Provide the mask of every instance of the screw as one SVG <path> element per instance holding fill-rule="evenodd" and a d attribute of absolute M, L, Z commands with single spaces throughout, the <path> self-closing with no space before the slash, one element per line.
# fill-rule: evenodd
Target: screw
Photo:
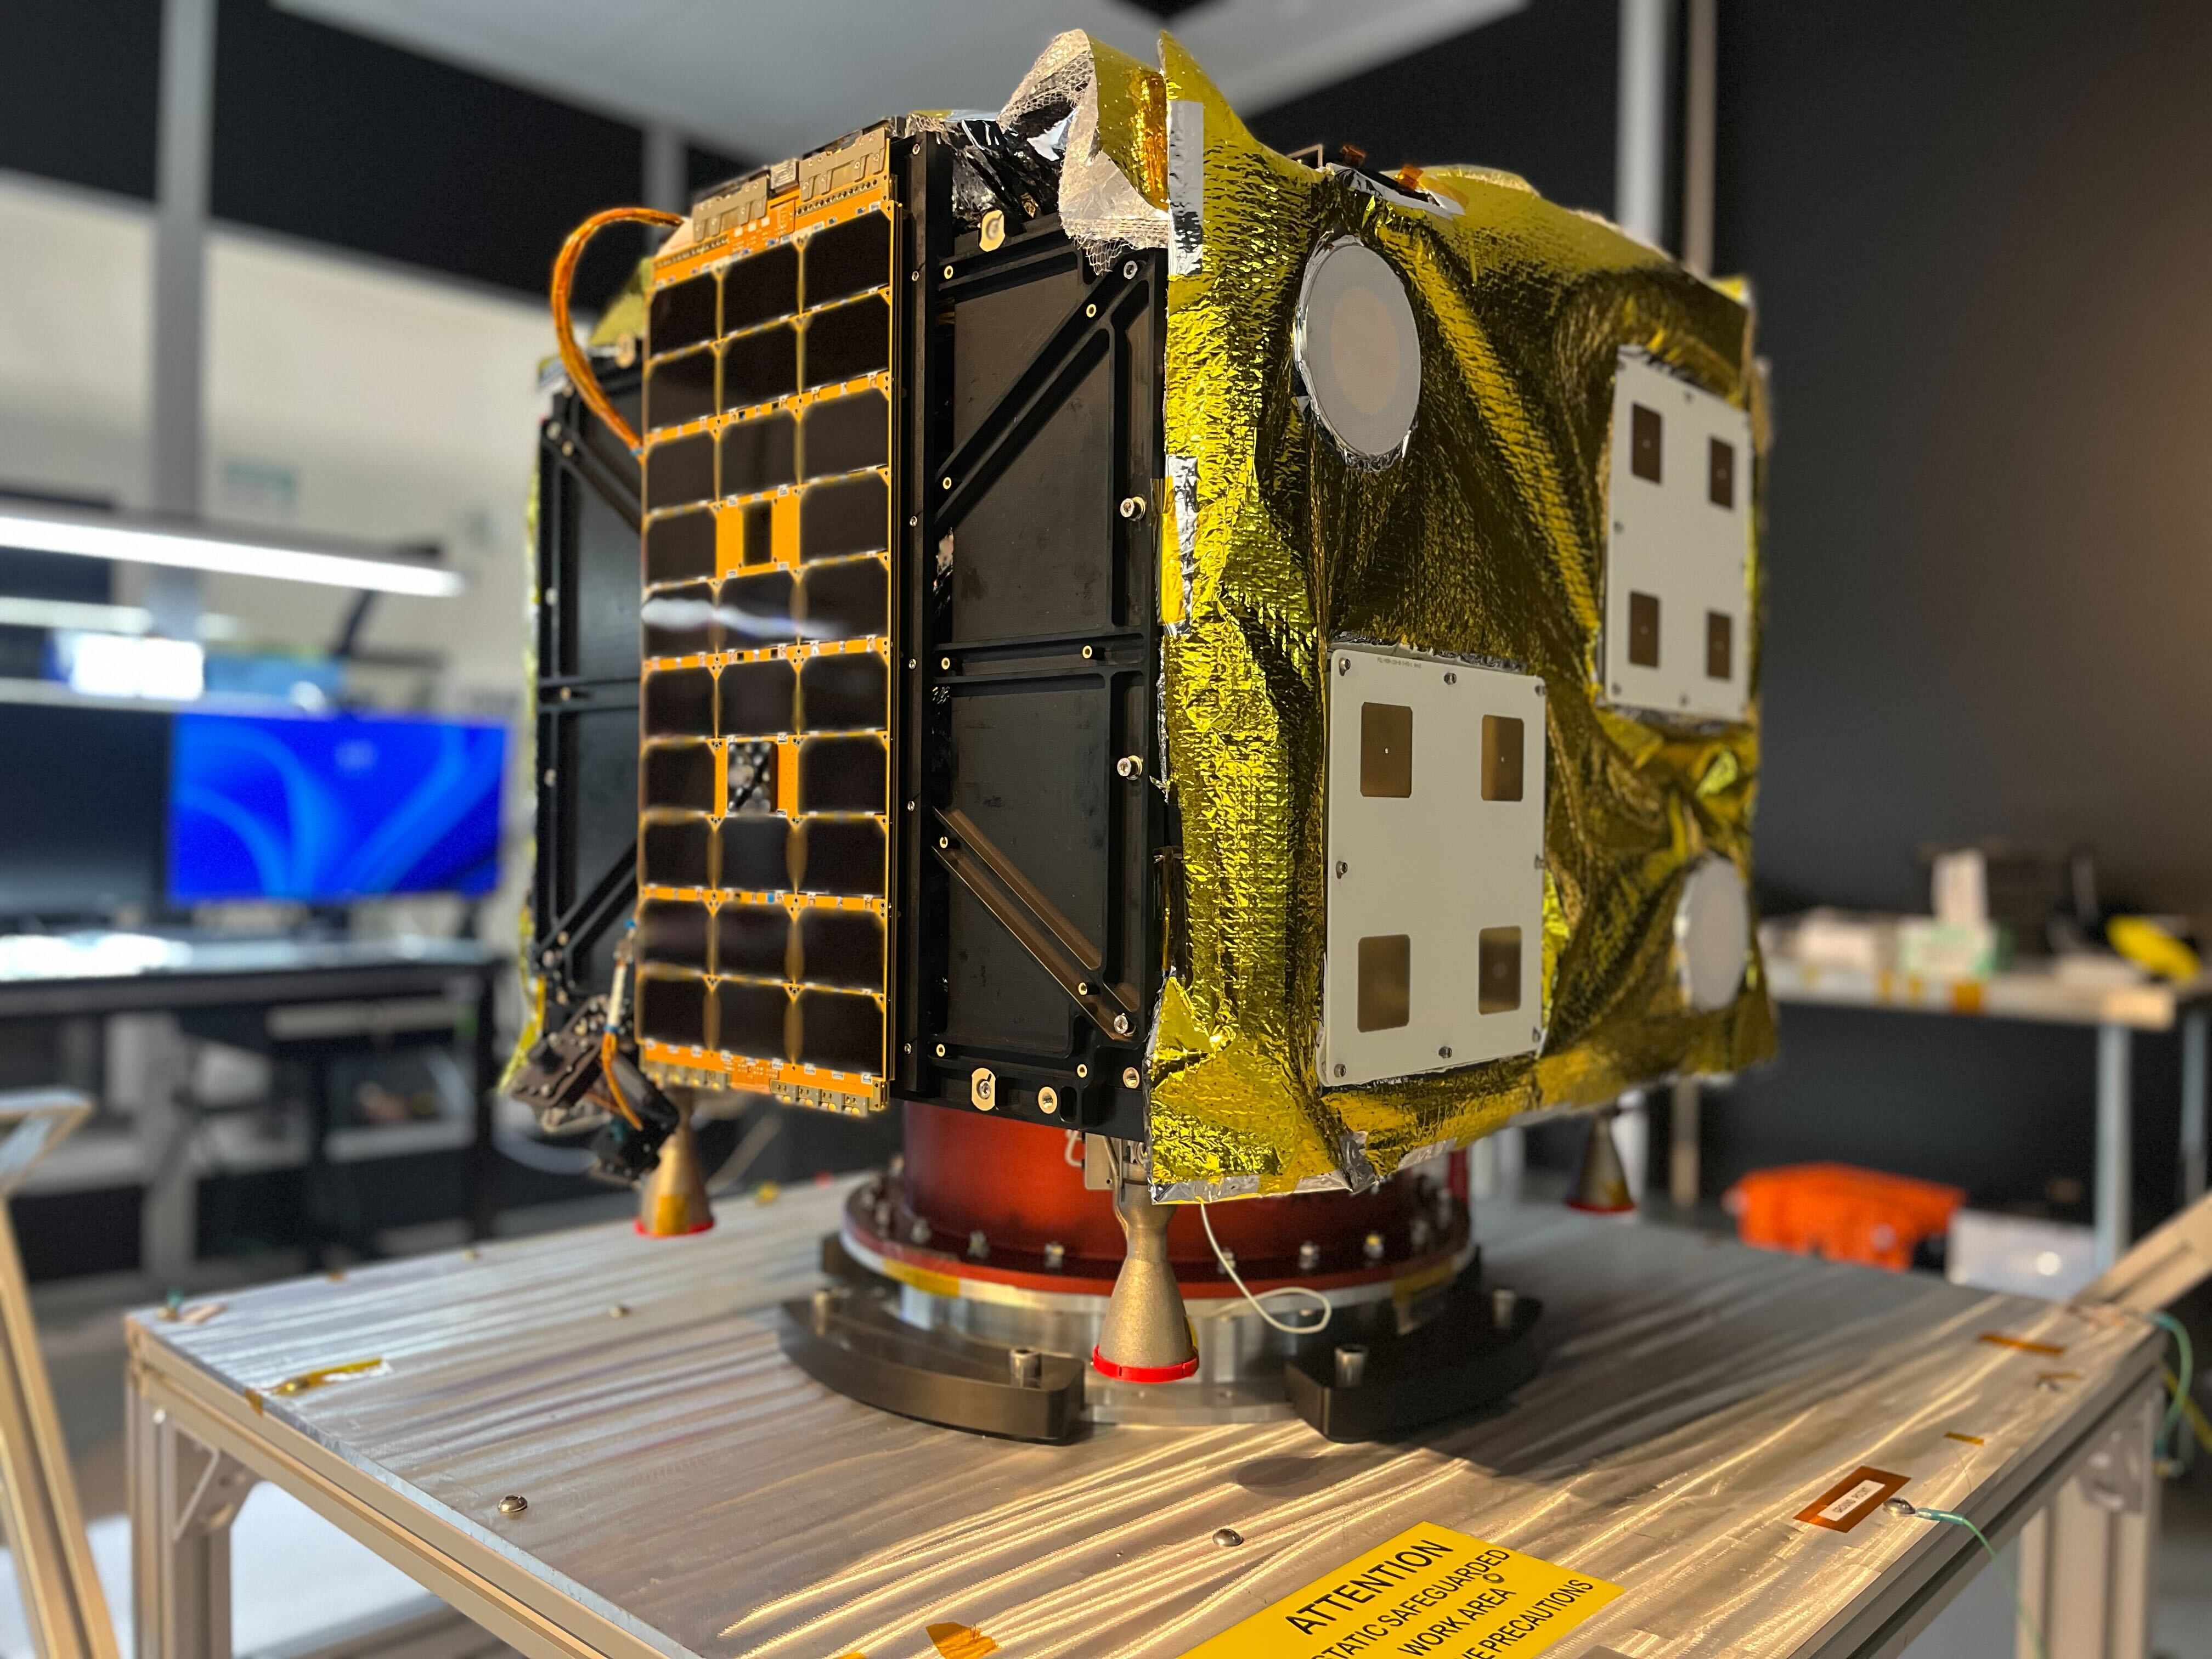
<path fill-rule="evenodd" d="M 1008 1358 L 1012 1381 L 1017 1386 L 1028 1387 L 1040 1386 L 1042 1378 L 1042 1354 L 1038 1350 L 1024 1346 L 1008 1349 Z"/>
<path fill-rule="evenodd" d="M 508 1494 L 500 1498 L 496 1507 L 500 1514 L 511 1516 L 520 1515 L 528 1509 L 527 1498 L 520 1494 Z"/>
<path fill-rule="evenodd" d="M 1046 1115 L 1056 1115 L 1059 1104 L 1058 1091 L 1048 1085 L 1040 1087 L 1037 1095 L 1037 1104 L 1040 1110 Z"/>
<path fill-rule="evenodd" d="M 626 1304 L 614 1304 L 607 1309 L 608 1317 L 618 1319 L 627 1317 L 631 1310 Z"/>
<path fill-rule="evenodd" d="M 949 838 L 940 836 L 938 841 L 938 844 L 940 849 L 949 849 L 950 843 Z"/>
<path fill-rule="evenodd" d="M 910 670 L 918 667 L 918 659 L 910 657 L 907 659 L 906 667 Z"/>
<path fill-rule="evenodd" d="M 1216 1545 L 1225 1548 L 1240 1547 L 1244 1541 L 1242 1534 L 1233 1528 L 1224 1526 L 1216 1530 L 1212 1535 L 1212 1540 Z"/>
<path fill-rule="evenodd" d="M 1128 1017 L 1125 1014 L 1117 1014 L 1113 1022 L 1114 1030 L 1119 1035 L 1127 1035 L 1131 1028 Z"/>
<path fill-rule="evenodd" d="M 1141 1085 L 1142 1079 L 1138 1068 L 1133 1066 L 1124 1068 L 1121 1076 L 1122 1086 L 1128 1089 L 1137 1089 Z"/>
<path fill-rule="evenodd" d="M 547 787 L 552 787 L 556 781 L 556 773 L 553 769 L 548 769 L 543 774 L 542 781 Z"/>
<path fill-rule="evenodd" d="M 1340 1079 L 1346 1075 L 1347 1066 L 1343 1063 L 1340 1062 L 1334 1066 L 1334 1075 Z"/>
<path fill-rule="evenodd" d="M 989 1249 L 987 1235 L 982 1230 L 977 1229 L 970 1231 L 968 1241 L 967 1254 L 972 1259 L 980 1261 L 988 1259 Z"/>
<path fill-rule="evenodd" d="M 1146 510 L 1146 503 L 1142 497 L 1133 495 L 1123 499 L 1120 504 L 1120 514 L 1126 520 L 1142 519 Z"/>
<path fill-rule="evenodd" d="M 1336 862 L 1335 868 L 1335 875 L 1340 878 L 1348 873 L 1348 862 L 1340 860 Z"/>
<path fill-rule="evenodd" d="M 1379 1231 L 1369 1231 L 1363 1242 L 1363 1256 L 1370 1262 L 1381 1261 L 1385 1251 L 1385 1240 Z"/>
<path fill-rule="evenodd" d="M 875 1205 L 872 1214 L 873 1224 L 879 1233 L 887 1233 L 892 1216 L 891 1206 L 886 1201 L 879 1201 Z"/>
<path fill-rule="evenodd" d="M 917 268 L 910 272 L 909 276 L 910 282 L 919 283 L 921 274 L 920 269 Z"/>
<path fill-rule="evenodd" d="M 1125 279 L 1133 279 L 1138 274 L 1139 268 L 1135 260 L 1130 260 L 1122 266 L 1121 274 Z"/>
<path fill-rule="evenodd" d="M 909 1229 L 909 1241 L 916 1246 L 928 1244 L 932 1236 L 932 1226 L 926 1218 L 915 1218 Z"/>
<path fill-rule="evenodd" d="M 1884 1504 L 1883 1508 L 1893 1515 L 1903 1518 L 1915 1518 L 1918 1512 L 1911 1503 L 1900 1498 L 1892 1498 Z"/>
<path fill-rule="evenodd" d="M 1064 1246 L 1057 1242 L 1049 1242 L 1044 1246 L 1042 1253 L 1044 1266 L 1050 1271 L 1058 1272 L 1063 1268 L 1066 1253 Z"/>
<path fill-rule="evenodd" d="M 1542 1031 L 1540 1027 L 1531 1027 L 1531 1040 L 1533 1043 L 1541 1044 L 1542 1037 Z"/>
<path fill-rule="evenodd" d="M 1300 1243 L 1297 1257 L 1299 1271 L 1310 1273 L 1316 1271 L 1320 1264 L 1321 1252 L 1317 1243 L 1310 1240 Z"/>
<path fill-rule="evenodd" d="M 1534 856 L 1534 867 L 1539 871 L 1544 870 L 1547 865 L 1544 854 L 1540 852 Z"/>
<path fill-rule="evenodd" d="M 1369 1352 L 1364 1345 L 1340 1345 L 1334 1352 L 1336 1381 L 1339 1386 L 1355 1387 L 1362 1383 Z"/>
<path fill-rule="evenodd" d="M 1337 665 L 1337 672 L 1340 676 L 1348 673 L 1351 664 L 1349 658 L 1339 658 Z"/>
<path fill-rule="evenodd" d="M 1502 1332 L 1510 1332 L 1515 1322 L 1517 1311 L 1517 1292 L 1510 1287 L 1499 1286 L 1492 1290 L 1492 1313 L 1494 1328 Z"/>
<path fill-rule="evenodd" d="M 1547 694 L 1547 689 L 1545 684 L 1540 681 L 1534 687 L 1534 695 L 1540 698 L 1544 697 Z"/>
<path fill-rule="evenodd" d="M 920 521 L 918 515 L 910 515 L 907 521 L 909 527 L 918 527 Z"/>
<path fill-rule="evenodd" d="M 916 811 L 917 803 L 910 799 L 906 804 L 905 810 L 909 812 Z"/>
<path fill-rule="evenodd" d="M 1439 1047 L 1438 1053 L 1439 1057 L 1449 1060 L 1452 1057 L 1452 1048 L 1447 1045 Z"/>
<path fill-rule="evenodd" d="M 1090 994 L 1091 988 L 1087 981 L 1079 981 L 1076 988 L 1078 996 L 1083 996 Z"/>
<path fill-rule="evenodd" d="M 821 1287 L 813 1291 L 811 1302 L 815 1327 L 817 1332 L 826 1332 L 835 1309 L 836 1298 L 832 1290 L 827 1287 Z"/>
<path fill-rule="evenodd" d="M 1139 757 L 1133 755 L 1122 757 L 1116 763 L 1117 773 L 1124 779 L 1133 779 L 1140 775 L 1143 770 L 1143 762 Z"/>
<path fill-rule="evenodd" d="M 1448 684 L 1455 684 L 1456 681 L 1455 672 L 1447 672 L 1444 676 L 1444 683 Z"/>

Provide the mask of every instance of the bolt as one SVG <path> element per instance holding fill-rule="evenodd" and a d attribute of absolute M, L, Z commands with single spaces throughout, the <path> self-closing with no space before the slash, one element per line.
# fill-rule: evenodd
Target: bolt
<path fill-rule="evenodd" d="M 1452 1056 L 1452 1049 L 1449 1045 L 1441 1046 L 1437 1051 L 1440 1058 L 1449 1060 Z"/>
<path fill-rule="evenodd" d="M 1059 1105 L 1059 1093 L 1054 1088 L 1048 1085 L 1040 1087 L 1036 1099 L 1039 1110 L 1047 1115 L 1056 1115 Z"/>
<path fill-rule="evenodd" d="M 547 787 L 552 787 L 556 781 L 556 773 L 553 769 L 547 769 L 543 774 L 542 781 Z"/>
<path fill-rule="evenodd" d="M 1542 1039 L 1542 1031 L 1540 1027 L 1531 1027 L 1531 1042 L 1540 1045 Z"/>
<path fill-rule="evenodd" d="M 1225 1548 L 1239 1547 L 1244 1541 L 1242 1534 L 1234 1528 L 1224 1526 L 1212 1534 L 1212 1540 L 1216 1545 Z"/>
<path fill-rule="evenodd" d="M 931 1240 L 933 1230 L 927 1218 L 916 1218 L 910 1225 L 908 1235 L 910 1243 L 918 1246 L 927 1244 Z"/>
<path fill-rule="evenodd" d="M 1382 1259 L 1385 1250 L 1385 1240 L 1379 1231 L 1369 1231 L 1363 1242 L 1363 1255 L 1369 1262 L 1378 1262 Z"/>
<path fill-rule="evenodd" d="M 1317 1243 L 1310 1240 L 1300 1243 L 1297 1252 L 1297 1264 L 1300 1271 L 1309 1273 L 1317 1270 L 1321 1258 L 1321 1252 Z"/>
<path fill-rule="evenodd" d="M 508 1494 L 500 1498 L 496 1507 L 500 1514 L 511 1516 L 520 1515 L 528 1509 L 527 1498 L 521 1494 Z"/>
<path fill-rule="evenodd" d="M 1430 1244 L 1431 1237 L 1431 1224 L 1426 1217 L 1416 1215 L 1409 1223 L 1409 1247 L 1415 1255 L 1425 1252 Z"/>
<path fill-rule="evenodd" d="M 1133 1090 L 1139 1087 L 1142 1080 L 1139 1072 L 1134 1066 L 1124 1067 L 1121 1076 L 1122 1087 Z"/>
<path fill-rule="evenodd" d="M 1116 763 L 1116 769 L 1119 775 L 1125 779 L 1134 779 L 1142 775 L 1143 763 L 1140 757 L 1134 755 L 1122 757 Z"/>
<path fill-rule="evenodd" d="M 608 1317 L 618 1319 L 629 1316 L 630 1310 L 627 1304 L 615 1304 L 607 1308 Z"/>
<path fill-rule="evenodd" d="M 1534 867 L 1539 871 L 1545 870 L 1547 862 L 1543 854 L 1539 853 L 1534 856 Z"/>
<path fill-rule="evenodd" d="M 1048 1270 L 1056 1272 L 1062 1270 L 1066 1254 L 1064 1246 L 1057 1242 L 1049 1242 L 1044 1246 L 1042 1253 L 1044 1265 Z"/>
<path fill-rule="evenodd" d="M 910 282 L 916 283 L 920 282 L 921 272 L 918 267 L 908 274 Z"/>
<path fill-rule="evenodd" d="M 1547 689 L 1545 684 L 1540 681 L 1534 687 L 1534 695 L 1540 698 L 1543 698 L 1547 694 Z"/>
<path fill-rule="evenodd" d="M 1138 274 L 1139 267 L 1134 259 L 1125 263 L 1121 270 L 1121 275 L 1126 279 L 1134 279 Z"/>
<path fill-rule="evenodd" d="M 1340 676 L 1348 673 L 1351 665 L 1349 658 L 1340 658 L 1337 664 L 1337 672 Z"/>
<path fill-rule="evenodd" d="M 1113 1020 L 1113 1027 L 1117 1035 L 1127 1036 L 1131 1028 L 1129 1018 L 1126 1014 L 1117 1014 Z"/>
<path fill-rule="evenodd" d="M 1012 1378 L 1017 1387 L 1040 1387 L 1042 1380 L 1042 1354 L 1038 1350 L 1024 1346 L 1008 1349 L 1008 1357 Z"/>
<path fill-rule="evenodd" d="M 1336 862 L 1335 868 L 1335 875 L 1340 878 L 1348 873 L 1348 862 L 1340 860 Z"/>
<path fill-rule="evenodd" d="M 917 803 L 910 799 L 906 804 L 905 810 L 909 812 L 916 811 Z"/>
<path fill-rule="evenodd" d="M 1444 675 L 1444 683 L 1448 684 L 1455 684 L 1456 681 L 1455 672 L 1447 672 Z"/>
<path fill-rule="evenodd" d="M 977 1229 L 970 1231 L 968 1241 L 967 1254 L 971 1259 L 981 1261 L 988 1259 L 990 1252 L 987 1236 L 982 1230 Z"/>
<path fill-rule="evenodd" d="M 1363 1382 L 1368 1358 L 1368 1350 L 1364 1346 L 1347 1344 L 1338 1346 L 1334 1351 L 1336 1383 L 1341 1387 L 1357 1387 Z"/>
<path fill-rule="evenodd" d="M 1145 515 L 1146 506 L 1143 497 L 1132 495 L 1121 501 L 1119 510 L 1121 516 L 1127 520 L 1139 520 Z"/>
<path fill-rule="evenodd" d="M 1234 1274 L 1237 1267 L 1237 1256 L 1235 1251 L 1225 1249 L 1218 1249 L 1219 1264 L 1225 1273 Z"/>
<path fill-rule="evenodd" d="M 1343 1063 L 1340 1062 L 1334 1066 L 1334 1075 L 1340 1079 L 1346 1075 L 1347 1066 Z"/>
<path fill-rule="evenodd" d="M 910 515 L 907 521 L 908 527 L 918 527 L 920 521 L 919 515 Z"/>
<path fill-rule="evenodd" d="M 872 1213 L 873 1224 L 879 1233 L 887 1233 L 892 1217 L 891 1206 L 887 1201 L 876 1203 Z"/>
<path fill-rule="evenodd" d="M 836 1298 L 834 1292 L 828 1286 L 814 1290 L 811 1299 L 811 1305 L 815 1328 L 817 1333 L 826 1333 L 831 1316 L 835 1310 Z"/>
<path fill-rule="evenodd" d="M 1493 1325 L 1499 1332 L 1510 1332 L 1515 1324 L 1517 1312 L 1517 1292 L 1510 1287 L 1498 1286 L 1492 1290 L 1492 1312 Z"/>

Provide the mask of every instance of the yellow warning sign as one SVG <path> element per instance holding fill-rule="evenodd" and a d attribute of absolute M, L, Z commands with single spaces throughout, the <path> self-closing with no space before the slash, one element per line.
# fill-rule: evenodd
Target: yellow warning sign
<path fill-rule="evenodd" d="M 1522 1659 L 1550 1646 L 1623 1592 L 1615 1585 L 1448 1528 L 1427 1524 L 1407 1530 L 1192 1650 L 1184 1659 L 1347 1659 L 1353 1655 L 1411 1656 L 1418 1659 Z"/>

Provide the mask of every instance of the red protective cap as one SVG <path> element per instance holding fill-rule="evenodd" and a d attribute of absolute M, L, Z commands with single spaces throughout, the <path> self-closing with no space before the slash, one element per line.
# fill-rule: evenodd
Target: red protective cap
<path fill-rule="evenodd" d="M 1115 1380 L 1144 1384 L 1170 1382 L 1194 1376 L 1199 1368 L 1199 1358 L 1194 1352 L 1186 1360 L 1174 1366 L 1157 1367 L 1123 1365 L 1107 1358 L 1095 1346 L 1091 1363 L 1100 1374 Z"/>

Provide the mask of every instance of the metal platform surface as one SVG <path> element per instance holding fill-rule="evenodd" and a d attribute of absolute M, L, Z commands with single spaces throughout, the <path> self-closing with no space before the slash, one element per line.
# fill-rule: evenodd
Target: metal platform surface
<path fill-rule="evenodd" d="M 204 1322 L 131 1319 L 141 1628 L 164 1627 L 175 1656 L 222 1650 L 187 1563 L 143 1542 L 155 1525 L 179 1541 L 225 1520 L 214 1495 L 253 1474 L 282 1483 L 507 1640 L 531 1653 L 926 1659 L 931 1624 L 969 1626 L 1009 1655 L 1176 1656 L 1414 1524 L 1447 1526 L 1624 1586 L 1625 1593 L 1547 1650 L 1555 1655 L 1871 1655 L 1899 1648 L 1978 1562 L 1963 1530 L 1876 1512 L 1845 1533 L 1793 1518 L 1863 1465 L 1905 1477 L 1907 1499 L 1965 1510 L 2002 1540 L 2117 1423 L 2145 1418 L 2159 1350 L 2136 1322 L 1900 1275 L 1753 1251 L 1686 1231 L 1495 1204 L 1478 1217 L 1492 1279 L 1544 1297 L 1554 1351 L 1510 1407 L 1397 1445 L 1331 1445 L 1299 1423 L 1193 1430 L 1109 1427 L 1064 1448 L 986 1440 L 874 1413 L 818 1388 L 779 1355 L 772 1304 L 817 1283 L 817 1241 L 834 1224 L 843 1185 L 722 1205 L 717 1230 L 687 1240 L 643 1240 L 622 1225 L 503 1243 L 243 1292 Z"/>

